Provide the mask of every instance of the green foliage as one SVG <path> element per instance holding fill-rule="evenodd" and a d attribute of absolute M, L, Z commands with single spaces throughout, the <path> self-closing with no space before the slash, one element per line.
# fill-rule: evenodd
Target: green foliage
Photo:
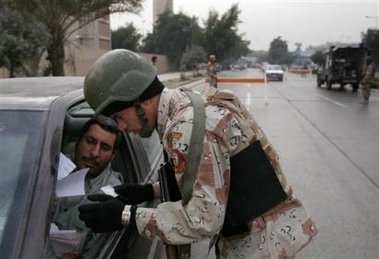
<path fill-rule="evenodd" d="M 206 53 L 202 47 L 196 45 L 192 45 L 194 46 L 187 48 L 182 57 L 181 62 L 181 67 L 186 68 L 184 69 L 188 70 L 192 69 L 192 66 L 205 61 L 207 56 Z"/>
<path fill-rule="evenodd" d="M 48 54 L 47 58 L 51 64 L 50 68 L 53 76 L 64 76 L 64 62 L 65 58 L 64 45 L 70 35 L 77 30 L 91 22 L 105 15 L 116 12 L 136 12 L 140 10 L 142 0 L 71 0 L 63 1 L 41 0 L 2 0 L 13 9 L 21 12 L 26 16 L 30 16 L 34 17 L 46 27 L 51 37 L 46 47 Z"/>
<path fill-rule="evenodd" d="M 166 54 L 170 62 L 174 69 L 179 69 L 180 61 L 186 48 L 192 44 L 192 28 L 197 25 L 193 23 L 194 20 L 187 16 L 181 13 L 177 14 L 173 14 L 169 12 L 165 12 L 160 15 L 154 28 L 154 32 L 151 34 L 149 34 L 145 40 L 145 44 L 144 51 L 154 53 Z"/>
<path fill-rule="evenodd" d="M 288 50 L 288 46 L 286 41 L 282 40 L 280 36 L 279 36 L 273 40 L 270 44 L 270 46 L 268 54 L 268 62 L 274 64 L 289 64 L 291 60 L 289 56 Z"/>
<path fill-rule="evenodd" d="M 214 11 L 210 11 L 207 20 L 205 21 L 204 38 L 204 48 L 208 54 L 215 54 L 218 61 L 222 61 L 226 59 L 230 60 L 239 58 L 240 56 L 245 55 L 250 52 L 249 47 L 250 42 L 243 39 L 243 35 L 238 34 L 239 15 L 241 11 L 238 9 L 238 4 L 234 4 L 228 11 L 219 18 L 219 14 Z"/>
<path fill-rule="evenodd" d="M 364 40 L 371 53 L 371 55 L 374 61 L 377 65 L 378 68 L 379 60 L 379 30 L 377 29 L 368 29 L 366 33 L 364 35 Z"/>
<path fill-rule="evenodd" d="M 311 56 L 311 60 L 316 64 L 320 66 L 325 63 L 326 58 L 325 54 L 321 51 L 317 51 Z"/>
<path fill-rule="evenodd" d="M 183 56 L 185 51 L 191 52 L 191 46 L 201 46 L 206 54 L 203 61 L 206 61 L 206 56 L 210 54 L 215 54 L 219 63 L 225 60 L 234 60 L 250 52 L 248 47 L 250 43 L 243 39 L 243 35 L 238 35 L 237 26 L 239 22 L 238 16 L 240 12 L 236 3 L 223 15 L 220 17 L 218 13 L 214 11 L 210 12 L 208 18 L 205 22 L 205 28 L 201 28 L 196 17 L 191 18 L 181 13 L 176 15 L 168 12 L 161 15 L 154 27 L 154 31 L 145 38 L 144 43 L 143 51 L 147 52 L 164 54 L 167 55 L 174 69 L 178 69 L 182 60 L 188 66 L 187 59 L 191 59 L 187 56 Z"/>
<path fill-rule="evenodd" d="M 41 61 L 44 57 L 45 52 L 45 48 L 43 47 L 42 47 L 38 49 L 38 50 L 33 56 L 24 62 L 23 63 L 19 69 L 17 69 L 16 73 L 16 77 L 30 77 L 43 76 L 47 76 L 52 72 L 45 73 L 46 70 L 49 69 L 49 66 L 41 67 Z"/>
<path fill-rule="evenodd" d="M 40 51 L 41 47 L 48 41 L 48 35 L 41 24 L 35 21 L 32 17 L 24 16 L 17 12 L 4 7 L 5 8 L 0 9 L 0 67 L 6 67 L 9 71 L 10 77 L 14 77 L 16 70 L 22 67 L 22 64 L 30 59 Z"/>
<path fill-rule="evenodd" d="M 139 43 L 142 37 L 142 35 L 138 33 L 136 28 L 134 27 L 132 23 L 130 23 L 125 26 L 118 29 L 112 32 L 111 39 L 112 37 L 112 49 L 117 49 L 121 48 L 128 49 L 133 51 L 137 51 L 139 48 Z"/>

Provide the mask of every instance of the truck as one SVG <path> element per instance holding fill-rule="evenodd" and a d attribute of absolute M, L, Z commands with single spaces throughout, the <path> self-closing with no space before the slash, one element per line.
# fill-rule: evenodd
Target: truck
<path fill-rule="evenodd" d="M 331 47 L 325 54 L 325 60 L 324 64 L 322 64 L 317 72 L 317 86 L 320 87 L 325 84 L 328 90 L 332 89 L 333 84 L 339 84 L 339 89 L 343 91 L 346 84 L 351 84 L 353 93 L 358 90 L 362 72 L 364 68 L 365 59 L 369 52 L 367 48 L 361 44 L 356 46 Z"/>

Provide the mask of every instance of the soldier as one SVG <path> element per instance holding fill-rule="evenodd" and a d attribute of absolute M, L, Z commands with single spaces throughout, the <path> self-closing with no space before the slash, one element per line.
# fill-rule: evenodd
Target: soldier
<path fill-rule="evenodd" d="M 317 231 L 306 209 L 294 195 L 282 172 L 277 154 L 261 129 L 243 105 L 233 93 L 209 87 L 201 96 L 205 103 L 205 133 L 202 137 L 200 162 L 195 170 L 195 178 L 188 203 L 178 202 L 162 202 L 155 208 L 149 208 L 133 205 L 159 197 L 161 187 L 159 183 L 143 185 L 122 185 L 114 189 L 120 194 L 120 198 L 108 199 L 99 196 L 92 199 L 99 202 L 79 207 L 80 217 L 93 231 L 100 232 L 114 231 L 125 226 L 134 227 L 140 235 L 150 238 L 158 238 L 166 243 L 175 245 L 190 244 L 203 239 L 213 237 L 217 258 L 292 258 L 301 249 L 312 240 Z M 148 138 L 156 128 L 166 151 L 172 157 L 179 189 L 183 191 L 186 168 L 190 165 L 189 159 L 190 142 L 194 120 L 194 109 L 189 98 L 183 89 L 168 89 L 159 81 L 152 66 L 135 53 L 127 50 L 114 50 L 107 53 L 94 64 L 85 78 L 84 91 L 86 99 L 95 112 L 111 117 L 117 122 L 119 129 Z M 240 204 L 230 204 L 231 180 L 243 182 L 248 179 L 238 177 L 239 172 L 259 181 L 254 187 L 248 186 L 259 194 L 246 199 L 263 208 L 251 208 L 259 214 L 252 214 L 243 206 L 229 213 L 227 208 L 236 208 Z M 268 171 L 269 177 L 257 177 L 249 173 L 252 167 L 251 161 L 256 163 L 254 167 Z M 251 216 L 248 221 L 239 222 L 235 226 L 233 215 Z M 235 171 L 231 170 L 231 164 L 237 165 Z"/>
<path fill-rule="evenodd" d="M 207 65 L 207 73 L 209 81 L 209 86 L 211 86 L 217 88 L 217 70 L 215 60 L 216 62 L 216 56 L 214 55 L 210 55 L 209 57 L 209 61 Z"/>
<path fill-rule="evenodd" d="M 366 60 L 366 62 L 364 70 L 362 74 L 362 79 L 360 83 L 361 83 L 362 87 L 361 86 L 362 99 L 361 103 L 364 104 L 368 104 L 369 102 L 370 93 L 372 85 L 372 84 L 371 80 L 374 78 L 375 72 L 375 64 L 372 59 L 371 57 L 367 57 Z"/>

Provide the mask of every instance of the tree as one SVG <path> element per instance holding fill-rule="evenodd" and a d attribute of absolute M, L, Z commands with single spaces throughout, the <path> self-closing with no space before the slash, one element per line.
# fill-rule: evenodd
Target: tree
<path fill-rule="evenodd" d="M 311 60 L 319 66 L 322 66 L 325 62 L 325 58 L 326 60 L 325 54 L 321 51 L 317 51 L 311 56 Z"/>
<path fill-rule="evenodd" d="M 169 12 L 165 12 L 160 15 L 154 27 L 153 33 L 149 34 L 144 41 L 145 45 L 142 49 L 147 52 L 166 54 L 174 70 L 175 69 L 179 69 L 180 61 L 186 48 L 191 46 L 192 42 L 192 34 L 193 28 L 197 26 L 196 22 L 195 24 L 196 19 L 193 19 L 183 14 L 184 13 L 174 14 Z"/>
<path fill-rule="evenodd" d="M 364 41 L 369 49 L 371 53 L 371 55 L 373 59 L 376 64 L 379 64 L 379 47 L 378 49 L 379 43 L 379 30 L 377 29 L 368 29 L 366 33 L 364 34 L 363 35 Z"/>
<path fill-rule="evenodd" d="M 249 41 L 243 39 L 243 35 L 238 35 L 238 24 L 240 23 L 239 18 L 240 11 L 238 7 L 238 4 L 234 4 L 228 11 L 219 18 L 219 14 L 216 12 L 211 10 L 205 23 L 204 36 L 204 48 L 208 54 L 214 54 L 217 56 L 217 60 L 222 61 L 226 59 L 236 59 L 243 55 L 245 55 L 250 52 L 248 47 L 250 43 Z"/>
<path fill-rule="evenodd" d="M 33 16 L 39 21 L 44 24 L 51 36 L 47 46 L 48 59 L 51 65 L 51 71 L 53 76 L 64 76 L 64 62 L 65 56 L 64 45 L 70 35 L 77 30 L 91 22 L 110 13 L 121 12 L 137 12 L 141 7 L 142 0 L 89 0 L 85 1 L 81 0 L 55 1 L 47 0 L 4 0 L 8 6 L 25 14 L 25 16 Z"/>
<path fill-rule="evenodd" d="M 6 67 L 9 71 L 10 77 L 14 77 L 16 69 L 21 68 L 22 64 L 29 59 L 38 54 L 40 49 L 48 40 L 48 35 L 43 26 L 32 18 L 34 17 L 23 16 L 17 12 L 4 7 L 5 8 L 0 9 L 0 67 Z"/>
<path fill-rule="evenodd" d="M 187 48 L 182 57 L 181 62 L 181 67 L 185 67 L 186 69 L 187 70 L 192 69 L 193 65 L 199 63 L 204 62 L 202 61 L 206 60 L 206 53 L 202 47 L 195 45 L 192 46 L 188 48 Z"/>
<path fill-rule="evenodd" d="M 288 46 L 286 41 L 282 40 L 280 36 L 279 36 L 273 40 L 270 44 L 270 46 L 268 54 L 268 61 L 269 63 L 282 64 L 288 64 L 289 61 Z"/>
<path fill-rule="evenodd" d="M 112 31 L 112 49 L 116 49 L 121 48 L 128 49 L 132 51 L 137 51 L 139 48 L 139 43 L 143 35 L 138 33 L 136 28 L 134 27 L 132 23 L 129 23 L 129 24 L 114 31 Z"/>
<path fill-rule="evenodd" d="M 217 55 L 217 60 L 222 61 L 226 59 L 236 59 L 250 52 L 248 47 L 250 42 L 243 39 L 243 35 L 239 35 L 237 31 L 237 26 L 239 22 L 238 16 L 240 12 L 236 3 L 223 15 L 219 18 L 218 12 L 210 11 L 208 19 L 204 22 L 205 28 L 199 27 L 198 18 L 194 17 L 189 17 L 181 13 L 176 15 L 169 12 L 163 13 L 159 17 L 152 33 L 148 34 L 144 41 L 143 51 L 164 54 L 168 56 L 173 69 L 178 69 L 180 65 L 185 51 L 191 51 L 192 46 L 201 46 L 205 51 L 207 55 L 212 54 Z M 183 59 L 187 60 L 187 56 Z"/>

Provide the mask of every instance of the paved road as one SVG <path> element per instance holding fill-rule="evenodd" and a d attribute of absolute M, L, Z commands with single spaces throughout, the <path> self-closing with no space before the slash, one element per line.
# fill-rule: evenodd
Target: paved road
<path fill-rule="evenodd" d="M 324 87 L 317 88 L 315 77 L 287 74 L 283 82 L 272 82 L 267 85 L 261 84 L 220 84 L 218 88 L 234 90 L 245 103 L 279 152 L 285 172 L 297 195 L 309 209 L 319 229 L 319 233 L 313 243 L 300 252 L 297 258 L 379 258 L 379 161 L 379 91 L 373 91 L 369 106 L 359 104 L 359 95 L 349 91 L 341 92 L 336 89 L 328 90 Z M 244 71 L 229 71 L 223 76 L 246 77 L 256 77 L 263 76 L 256 70 L 246 70 Z M 205 258 L 207 245 L 204 241 L 195 248 L 194 255 L 198 258 Z M 203 90 L 207 85 L 203 83 L 193 87 L 198 91 Z"/>

